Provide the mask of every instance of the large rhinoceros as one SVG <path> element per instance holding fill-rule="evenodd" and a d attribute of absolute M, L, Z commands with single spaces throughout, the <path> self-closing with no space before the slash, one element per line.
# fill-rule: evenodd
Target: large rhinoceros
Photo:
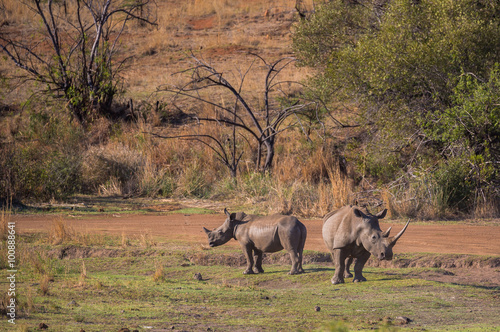
<path fill-rule="evenodd" d="M 253 254 L 256 256 L 255 268 L 257 273 L 263 273 L 262 262 L 264 252 L 275 252 L 285 249 L 290 255 L 292 263 L 292 267 L 289 274 L 296 274 L 304 272 L 302 265 L 302 256 L 307 234 L 306 227 L 294 216 L 276 215 L 260 217 L 261 216 L 247 215 L 242 212 L 230 214 L 225 208 L 224 212 L 228 217 L 221 226 L 211 231 L 204 227 L 204 231 L 207 233 L 210 247 L 220 246 L 233 238 L 239 242 L 245 254 L 247 261 L 247 267 L 243 274 L 253 274 L 254 259 Z"/>
<path fill-rule="evenodd" d="M 386 209 L 375 215 L 363 213 L 358 207 L 352 206 L 346 206 L 338 210 L 325 215 L 323 219 L 323 224 L 322 233 L 325 244 L 332 254 L 333 261 L 335 266 L 335 273 L 331 281 L 333 284 L 344 283 L 344 277 L 352 277 L 349 268 L 354 259 L 356 259 L 354 267 L 354 282 L 366 281 L 362 274 L 362 270 L 366 262 L 372 254 L 380 260 L 391 260 L 393 256 L 392 248 L 408 227 L 409 220 L 402 230 L 394 237 L 389 237 L 391 227 L 382 233 L 379 224 L 379 220 L 385 217 L 387 211 Z"/>

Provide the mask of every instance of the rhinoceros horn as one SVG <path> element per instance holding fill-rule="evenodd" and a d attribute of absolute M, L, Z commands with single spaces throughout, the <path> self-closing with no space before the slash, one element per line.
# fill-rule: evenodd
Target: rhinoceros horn
<path fill-rule="evenodd" d="M 392 239 L 390 245 L 391 247 L 395 245 L 398 240 L 403 234 L 408 226 L 410 222 L 410 220 L 408 220 L 406 224 L 402 230 L 393 238 Z"/>

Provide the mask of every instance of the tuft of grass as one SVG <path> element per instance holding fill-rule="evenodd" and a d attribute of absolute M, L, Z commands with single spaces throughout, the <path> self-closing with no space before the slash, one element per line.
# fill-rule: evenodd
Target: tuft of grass
<path fill-rule="evenodd" d="M 50 241 L 52 245 L 58 245 L 63 243 L 68 242 L 74 237 L 74 233 L 73 229 L 69 228 L 66 221 L 61 217 L 52 222 L 50 230 L 48 234 Z"/>
<path fill-rule="evenodd" d="M 86 285 L 87 274 L 87 270 L 84 259 L 83 261 L 82 259 L 82 263 L 80 271 L 79 280 L 78 286 L 82 287 Z"/>
<path fill-rule="evenodd" d="M 187 166 L 183 171 L 180 176 L 177 191 L 181 196 L 189 197 L 204 198 L 208 198 L 210 190 L 210 185 L 209 181 L 206 176 L 206 165 L 203 165 L 197 161 L 192 164 Z"/>
<path fill-rule="evenodd" d="M 121 245 L 122 247 L 126 247 L 130 246 L 131 242 L 130 244 L 130 239 L 128 238 L 124 232 L 122 232 L 121 239 Z"/>
<path fill-rule="evenodd" d="M 149 248 L 156 245 L 156 243 L 152 235 L 148 233 L 144 233 L 141 232 L 140 236 L 139 234 L 139 242 L 142 247 Z"/>
<path fill-rule="evenodd" d="M 40 290 L 43 296 L 45 296 L 49 294 L 49 292 L 50 282 L 53 281 L 53 278 L 47 274 L 43 274 L 40 279 Z"/>
<path fill-rule="evenodd" d="M 164 266 L 161 264 L 157 262 L 155 262 L 155 271 L 153 275 L 153 280 L 156 282 L 160 282 L 165 280 L 165 275 Z"/>

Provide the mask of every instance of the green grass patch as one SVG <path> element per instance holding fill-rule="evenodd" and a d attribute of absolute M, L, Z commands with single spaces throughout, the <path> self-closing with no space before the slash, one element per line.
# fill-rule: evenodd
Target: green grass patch
<path fill-rule="evenodd" d="M 331 285 L 330 280 L 334 271 L 331 263 L 310 263 L 305 265 L 306 274 L 288 276 L 289 263 L 264 263 L 265 274 L 243 275 L 244 268 L 240 261 L 226 258 L 241 255 L 240 249 L 228 248 L 208 249 L 179 242 L 158 244 L 146 249 L 134 240 L 126 247 L 121 247 L 118 240 L 114 248 L 93 246 L 92 257 L 81 257 L 81 251 L 75 250 L 62 259 L 58 259 L 57 250 L 71 245 L 66 243 L 58 246 L 40 245 L 43 238 L 19 237 L 20 258 L 17 276 L 17 311 L 16 328 L 34 332 L 42 322 L 48 325 L 50 331 L 117 331 L 123 327 L 142 331 L 155 330 L 216 331 L 245 330 L 336 331 L 367 330 L 394 331 L 495 330 L 500 327 L 498 312 L 500 304 L 498 287 L 483 287 L 426 280 L 424 276 L 431 269 L 413 268 L 365 268 L 366 283 Z M 13 327 L 4 316 L 0 320 L 0 330 L 11 330 Z M 399 326 L 399 316 L 409 317 L 412 322 Z M 42 290 L 42 280 L 45 275 L 49 275 L 47 290 Z M 8 272 L 5 268 L 0 271 L 0 280 L 6 280 Z M 24 254 L 36 251 L 40 253 L 38 258 L 30 258 Z M 6 291 L 6 283 L 2 283 L 2 296 Z M 214 256 L 210 261 L 205 256 Z"/>

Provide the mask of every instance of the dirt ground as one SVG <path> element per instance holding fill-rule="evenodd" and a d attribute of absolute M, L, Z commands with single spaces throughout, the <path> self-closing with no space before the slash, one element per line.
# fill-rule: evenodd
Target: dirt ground
<path fill-rule="evenodd" d="M 409 272 L 408 277 L 422 278 L 427 280 L 492 288 L 500 287 L 500 219 L 478 225 L 472 224 L 438 224 L 426 223 L 410 224 L 407 230 L 394 249 L 394 253 L 414 253 L 411 259 L 382 262 L 372 259 L 367 264 L 371 266 L 392 267 L 434 267 L 438 269 Z M 120 236 L 124 234 L 131 237 L 143 234 L 152 236 L 161 241 L 178 240 L 208 247 L 206 235 L 202 230 L 203 226 L 211 229 L 219 226 L 224 220 L 224 214 L 193 215 L 181 214 L 156 215 L 148 214 L 115 214 L 83 217 L 65 217 L 68 226 L 76 231 Z M 11 219 L 16 222 L 16 231 L 22 233 L 49 231 L 54 221 L 59 220 L 61 216 L 37 215 L 12 215 Z M 321 236 L 322 221 L 318 219 L 301 221 L 306 225 L 308 232 L 305 249 L 321 252 L 327 252 Z M 380 222 L 383 231 L 392 225 L 392 234 L 396 234 L 403 228 L 403 223 L 392 223 Z M 238 247 L 238 242 L 232 240 L 225 245 Z M 420 255 L 415 253 L 431 253 L 431 255 Z M 484 258 L 469 255 L 489 256 Z"/>
<path fill-rule="evenodd" d="M 202 229 L 203 226 L 212 229 L 218 227 L 224 220 L 224 215 L 220 214 L 198 215 L 175 214 L 163 215 L 141 215 L 115 214 L 86 217 L 66 217 L 68 225 L 78 231 L 94 233 L 121 235 L 134 235 L 147 234 L 167 241 L 171 239 L 187 241 L 206 245 L 206 236 Z M 410 224 L 406 232 L 394 249 L 395 253 L 430 253 L 447 254 L 490 255 L 500 255 L 500 221 L 485 225 L 461 224 L 434 224 L 428 223 Z M 48 231 L 53 221 L 62 217 L 33 215 L 13 215 L 12 218 L 16 223 L 17 232 L 33 232 Z M 305 249 L 324 252 L 328 251 L 323 242 L 321 233 L 322 221 L 317 219 L 315 220 L 302 220 L 308 231 Z M 385 230 L 392 225 L 392 234 L 397 234 L 403 227 L 402 223 L 396 224 L 381 222 L 381 228 Z M 238 246 L 237 241 L 230 241 L 229 245 Z"/>

